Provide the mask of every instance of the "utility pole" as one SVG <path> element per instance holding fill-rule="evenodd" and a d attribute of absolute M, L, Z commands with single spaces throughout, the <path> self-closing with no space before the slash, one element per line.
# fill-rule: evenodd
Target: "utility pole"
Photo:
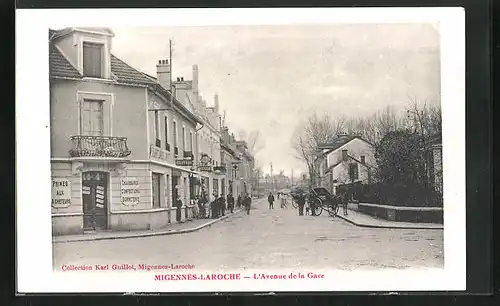
<path fill-rule="evenodd" d="M 272 161 L 270 164 L 271 183 L 271 190 L 274 191 L 274 181 L 273 170 Z"/>

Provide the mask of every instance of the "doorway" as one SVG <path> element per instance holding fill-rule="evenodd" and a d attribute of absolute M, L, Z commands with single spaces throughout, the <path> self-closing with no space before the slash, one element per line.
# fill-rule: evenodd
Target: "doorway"
<path fill-rule="evenodd" d="M 83 212 L 83 226 L 84 230 L 103 230 L 107 229 L 107 215 L 108 211 L 107 207 L 108 200 L 107 196 L 108 190 L 107 191 L 108 174 L 104 172 L 96 172 L 86 172 L 82 173 L 82 190 Z"/>
<path fill-rule="evenodd" d="M 177 201 L 179 194 L 179 190 L 177 190 L 181 187 L 179 185 L 180 175 L 177 175 L 177 173 L 172 173 L 172 201 L 173 205 L 176 209 L 176 221 L 179 222 L 181 221 L 181 216 L 180 212 L 181 210 L 179 206 L 178 205 Z"/>

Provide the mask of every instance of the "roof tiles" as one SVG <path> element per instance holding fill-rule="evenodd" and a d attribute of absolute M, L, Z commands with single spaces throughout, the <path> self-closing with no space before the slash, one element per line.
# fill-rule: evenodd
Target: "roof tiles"
<path fill-rule="evenodd" d="M 51 77 L 62 77 L 77 78 L 81 78 L 82 76 L 78 70 L 72 65 L 52 43 L 49 48 L 49 69 Z"/>

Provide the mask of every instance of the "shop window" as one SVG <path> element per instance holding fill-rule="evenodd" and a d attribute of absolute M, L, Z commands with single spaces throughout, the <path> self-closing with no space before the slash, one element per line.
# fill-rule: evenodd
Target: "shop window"
<path fill-rule="evenodd" d="M 152 204 L 153 208 L 160 208 L 161 206 L 161 181 L 163 177 L 163 175 L 159 173 L 154 173 L 153 171 L 152 176 L 152 188 L 153 202 Z"/>

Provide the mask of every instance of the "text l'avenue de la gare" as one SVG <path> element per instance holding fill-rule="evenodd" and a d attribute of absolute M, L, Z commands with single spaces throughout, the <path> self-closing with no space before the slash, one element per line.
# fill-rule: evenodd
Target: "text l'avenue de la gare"
<path fill-rule="evenodd" d="M 297 272 L 290 272 L 292 273 L 279 274 L 257 273 L 250 273 L 246 274 L 238 273 L 218 273 L 196 274 L 192 273 L 188 274 L 157 274 L 153 277 L 155 281 L 180 281 L 213 280 L 239 280 L 243 279 L 264 280 L 274 280 L 319 279 L 324 279 L 325 275 L 320 273 L 306 272 L 307 273 Z"/>

